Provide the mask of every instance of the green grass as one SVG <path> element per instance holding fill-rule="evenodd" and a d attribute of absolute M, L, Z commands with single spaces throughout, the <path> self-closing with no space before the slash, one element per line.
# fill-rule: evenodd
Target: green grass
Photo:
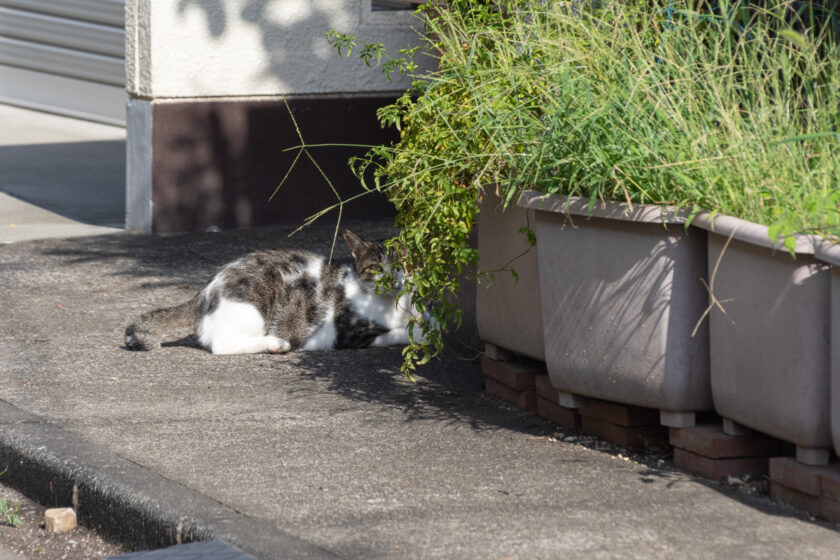
<path fill-rule="evenodd" d="M 12 527 L 19 527 L 23 522 L 19 516 L 17 507 L 13 508 L 7 503 L 5 496 L 0 496 L 0 514 L 8 525 Z"/>
<path fill-rule="evenodd" d="M 18 509 L 17 507 L 12 508 L 8 503 L 5 496 L 0 496 L 0 514 L 8 525 L 15 528 L 23 524 L 23 521 L 20 519 Z M 0 474 L 1 477 L 7 472 L 4 469 Z"/>
<path fill-rule="evenodd" d="M 808 14 L 793 15 L 790 2 L 775 2 L 771 8 L 746 10 L 723 1 L 717 10 L 681 2 L 610 3 L 598 10 L 572 10 L 567 3 L 517 2 L 518 7 L 501 26 L 485 26 L 456 9 L 432 21 L 442 56 L 440 69 L 402 124 L 409 127 L 417 121 L 418 134 L 437 134 L 441 139 L 404 142 L 396 149 L 409 159 L 424 158 L 428 164 L 410 168 L 397 162 L 382 173 L 391 179 L 397 205 L 411 205 L 415 191 L 404 187 L 426 173 L 468 178 L 478 184 L 498 184 L 510 202 L 524 188 L 603 199 L 696 206 L 766 224 L 784 223 L 786 230 L 838 235 L 840 163 L 840 50 L 828 26 L 808 21 Z"/>

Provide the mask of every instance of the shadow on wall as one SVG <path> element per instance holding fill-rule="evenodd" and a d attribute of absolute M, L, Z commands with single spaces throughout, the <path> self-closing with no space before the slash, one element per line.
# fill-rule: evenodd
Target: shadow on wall
<path fill-rule="evenodd" d="M 227 26 L 227 19 L 222 0 L 179 0 L 178 7 L 179 14 L 183 14 L 193 7 L 201 9 L 204 13 L 208 29 L 213 37 L 219 38 L 224 32 Z"/>
<path fill-rule="evenodd" d="M 305 157 L 300 158 L 283 187 L 270 202 L 271 196 L 295 160 L 296 151 L 282 151 L 300 143 L 291 117 L 283 101 L 266 101 L 156 104 L 154 109 L 153 151 L 164 155 L 154 160 L 154 231 L 158 233 L 202 230 L 212 225 L 224 228 L 251 226 L 276 223 L 297 224 L 307 217 L 337 202 L 336 195 L 314 165 Z M 290 100 L 289 104 L 307 143 L 372 145 L 389 143 L 395 139 L 394 133 L 375 126 L 375 109 L 393 100 L 389 98 L 364 98 L 342 103 L 326 99 Z M 348 167 L 348 158 L 365 153 L 363 148 L 328 147 L 312 150 L 314 157 L 344 200 L 363 189 Z M 344 208 L 342 220 L 393 218 L 393 208 L 383 195 L 376 193 L 357 199 Z M 334 220 L 338 214 L 334 212 L 324 219 Z"/>
<path fill-rule="evenodd" d="M 329 89 L 333 91 L 352 91 L 369 88 L 370 80 L 376 80 L 382 87 L 376 88 L 399 90 L 399 86 L 388 87 L 388 83 L 376 69 L 368 69 L 355 55 L 349 60 L 340 60 L 335 51 L 325 40 L 324 33 L 335 28 L 346 33 L 348 21 L 359 33 L 360 42 L 388 40 L 379 31 L 398 29 L 392 23 L 404 21 L 404 17 L 379 19 L 385 25 L 357 26 L 360 10 L 371 9 L 371 4 L 362 0 L 243 0 L 225 3 L 221 0 L 178 0 L 177 13 L 184 17 L 200 12 L 211 37 L 219 41 L 236 26 L 232 19 L 237 19 L 257 29 L 263 52 L 258 54 L 264 58 L 263 76 L 284 83 L 283 90 L 296 92 L 323 91 L 324 74 L 331 80 L 337 77 L 366 87 Z M 378 11 L 380 18 L 388 12 Z M 303 65 L 304 71 L 297 71 Z M 407 46 L 400 44 L 397 48 Z"/>

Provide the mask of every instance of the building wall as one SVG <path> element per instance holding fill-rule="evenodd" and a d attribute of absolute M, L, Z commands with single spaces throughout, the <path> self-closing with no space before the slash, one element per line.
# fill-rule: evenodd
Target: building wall
<path fill-rule="evenodd" d="M 148 185 L 129 197 L 129 229 L 162 233 L 204 230 L 212 225 L 225 229 L 280 223 L 294 224 L 338 202 L 336 195 L 315 166 L 305 157 L 300 157 L 282 187 L 278 187 L 296 158 L 297 152 L 283 149 L 299 144 L 296 129 L 288 114 L 290 108 L 298 126 L 312 144 L 332 143 L 378 145 L 394 140 L 394 134 L 375 125 L 375 110 L 391 100 L 386 97 L 364 97 L 340 103 L 330 98 L 291 99 L 287 110 L 284 102 L 270 99 L 229 99 L 206 102 L 193 101 L 157 103 L 139 102 L 143 110 L 128 112 L 134 118 L 129 123 L 129 152 L 145 159 L 140 166 L 132 166 L 132 159 L 127 160 L 129 169 L 140 170 L 145 176 L 136 178 L 136 185 Z M 346 163 L 351 156 L 363 154 L 364 150 L 346 147 L 330 147 L 310 150 L 342 199 L 348 199 L 362 189 Z M 345 205 L 341 212 L 344 220 L 378 219 L 393 216 L 393 208 L 382 195 L 366 195 Z M 337 210 L 322 218 L 330 224 L 338 216 Z M 134 142 L 138 130 L 143 138 Z"/>
<path fill-rule="evenodd" d="M 275 223 L 297 223 L 336 201 L 331 189 L 314 166 L 303 157 L 275 197 L 270 197 L 288 170 L 294 155 L 282 150 L 300 144 L 296 124 L 307 143 L 383 144 L 395 139 L 395 132 L 380 128 L 375 109 L 391 102 L 411 83 L 409 78 L 388 79 L 377 69 L 367 68 L 355 53 L 348 59 L 339 56 L 324 36 L 331 29 L 354 34 L 360 43 L 383 42 L 390 53 L 419 42 L 422 23 L 408 11 L 374 11 L 369 0 L 126 0 L 126 87 L 130 97 L 128 105 L 127 227 L 132 230 L 164 233 L 201 230 L 210 226 L 245 227 Z M 348 198 L 362 190 L 358 180 L 348 171 L 347 160 L 365 149 L 325 148 L 312 152 L 342 197 Z M 382 195 L 366 196 L 344 208 L 345 219 L 373 219 L 393 216 L 393 210 Z M 433 59 L 420 56 L 418 62 L 430 64 Z"/>
<path fill-rule="evenodd" d="M 323 35 L 331 29 L 356 35 L 360 42 L 383 42 L 391 53 L 417 42 L 420 29 L 410 11 L 373 11 L 370 0 L 187 0 L 168 2 L 145 0 L 127 0 L 127 13 L 129 32 L 127 39 L 126 66 L 127 90 L 131 96 L 147 98 L 174 98 L 289 95 L 348 94 L 402 91 L 410 82 L 406 79 L 389 80 L 378 71 L 369 69 L 354 55 L 348 59 L 340 58 Z"/>

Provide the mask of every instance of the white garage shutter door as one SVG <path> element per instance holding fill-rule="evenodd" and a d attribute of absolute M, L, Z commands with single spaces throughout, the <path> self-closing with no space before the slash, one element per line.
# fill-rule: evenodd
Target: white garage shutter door
<path fill-rule="evenodd" d="M 0 102 L 19 105 L 117 124 L 125 123 L 124 0 L 0 0 Z"/>

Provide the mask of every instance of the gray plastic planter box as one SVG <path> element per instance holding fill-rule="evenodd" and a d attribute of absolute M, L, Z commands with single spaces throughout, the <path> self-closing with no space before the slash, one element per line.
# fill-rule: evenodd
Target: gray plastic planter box
<path fill-rule="evenodd" d="M 692 332 L 707 305 L 701 278 L 706 276 L 706 233 L 702 230 L 685 231 L 686 213 L 659 206 L 599 202 L 590 212 L 588 199 L 547 196 L 528 191 L 520 201 L 520 206 L 536 210 L 536 229 L 547 367 L 553 385 L 566 394 L 560 404 L 568 405 L 583 404 L 582 396 L 659 409 L 662 424 L 681 428 L 693 425 L 696 411 L 712 410 L 708 362 L 708 328 L 703 322 L 693 337 Z"/>
<path fill-rule="evenodd" d="M 798 236 L 795 260 L 781 243 L 771 244 L 766 227 L 727 216 L 699 215 L 693 224 L 708 230 L 710 283 L 713 297 L 720 301 L 725 313 L 715 306 L 709 316 L 710 329 L 712 390 L 716 409 L 733 428 L 739 424 L 796 444 L 798 460 L 808 464 L 827 464 L 831 445 L 829 390 L 829 267 L 814 257 L 815 237 Z"/>
<path fill-rule="evenodd" d="M 816 250 L 816 258 L 831 265 L 830 296 L 830 355 L 829 359 L 830 375 L 830 418 L 832 435 L 835 451 L 840 453 L 840 244 L 831 244 L 825 243 Z"/>
<path fill-rule="evenodd" d="M 516 282 L 510 272 L 496 272 L 492 283 L 486 278 L 481 278 L 476 289 L 476 318 L 479 336 L 485 342 L 541 361 L 545 361 L 537 256 L 537 251 L 530 247 L 525 236 L 517 231 L 523 227 L 534 226 L 534 212 L 512 205 L 505 211 L 501 210 L 501 201 L 496 195 L 487 193 L 480 202 L 479 209 L 478 229 L 479 271 L 497 270 L 507 266 L 512 267 L 519 276 Z"/>

